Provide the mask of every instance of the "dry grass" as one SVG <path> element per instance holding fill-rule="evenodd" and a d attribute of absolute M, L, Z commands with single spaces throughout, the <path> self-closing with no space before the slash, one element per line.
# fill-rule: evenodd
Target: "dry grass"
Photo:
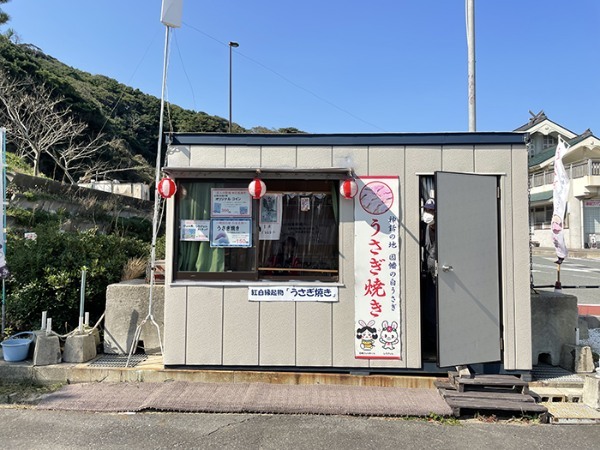
<path fill-rule="evenodd" d="M 124 266 L 122 273 L 122 281 L 130 280 L 140 278 L 146 274 L 146 268 L 148 263 L 147 258 L 141 257 L 135 257 L 128 260 Z"/>

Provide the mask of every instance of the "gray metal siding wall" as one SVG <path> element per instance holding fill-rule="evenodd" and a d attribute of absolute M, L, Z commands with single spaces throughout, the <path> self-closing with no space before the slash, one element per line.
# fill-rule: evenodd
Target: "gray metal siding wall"
<path fill-rule="evenodd" d="M 400 179 L 400 221 L 404 225 L 400 234 L 402 353 L 402 361 L 358 360 L 354 358 L 354 249 L 353 202 L 341 200 L 340 217 L 340 275 L 339 302 L 331 304 L 311 303 L 256 303 L 247 301 L 247 287 L 170 284 L 165 291 L 165 365 L 212 365 L 360 367 L 421 368 L 420 332 L 419 201 L 419 174 L 431 174 L 437 170 L 464 172 L 501 173 L 502 207 L 503 308 L 505 331 L 504 363 L 507 369 L 528 369 L 531 364 L 530 312 L 527 267 L 527 153 L 524 145 L 515 151 L 503 146 L 355 146 L 278 147 L 203 145 L 173 147 L 168 152 L 168 167 L 233 168 L 353 168 L 357 175 L 398 175 Z M 173 200 L 169 200 L 167 210 L 167 261 L 172 258 L 174 213 Z M 167 280 L 171 279 L 171 270 L 167 267 Z"/>

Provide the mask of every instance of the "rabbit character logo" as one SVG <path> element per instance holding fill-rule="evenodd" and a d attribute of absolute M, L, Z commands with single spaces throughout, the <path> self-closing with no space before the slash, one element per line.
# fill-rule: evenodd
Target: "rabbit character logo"
<path fill-rule="evenodd" d="M 398 327 L 398 323 L 394 321 L 390 325 L 387 320 L 382 322 L 381 336 L 379 340 L 383 345 L 383 349 L 387 349 L 392 350 L 395 348 L 395 344 L 399 344 Z"/>
<path fill-rule="evenodd" d="M 376 321 L 372 320 L 367 323 L 360 319 L 358 322 L 360 326 L 357 330 L 356 338 L 361 340 L 360 345 L 361 349 L 368 351 L 373 350 L 377 337 L 378 337 L 376 328 L 374 326 Z"/>

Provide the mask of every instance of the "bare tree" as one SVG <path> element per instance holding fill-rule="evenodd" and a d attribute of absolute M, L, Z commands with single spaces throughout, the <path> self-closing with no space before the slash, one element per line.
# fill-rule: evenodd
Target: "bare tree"
<path fill-rule="evenodd" d="M 100 143 L 97 147 L 93 141 L 84 145 L 73 145 L 72 151 L 62 152 L 61 159 L 67 169 L 75 168 L 79 177 L 78 182 L 86 182 L 92 179 L 98 179 L 121 172 L 130 171 L 143 171 L 148 168 L 148 164 L 142 159 L 141 155 L 136 155 L 131 160 L 124 147 L 123 141 L 115 138 L 111 142 Z M 114 152 L 121 153 L 125 158 L 114 157 L 109 160 L 92 159 L 92 155 L 106 148 L 111 148 Z M 72 173 L 74 170 L 65 170 L 65 173 Z M 122 162 L 125 159 L 127 163 Z"/>
<path fill-rule="evenodd" d="M 42 84 L 37 84 L 30 79 L 16 80 L 0 67 L 0 105 L 4 107 L 4 114 L 11 139 L 16 145 L 18 155 L 27 159 L 32 163 L 35 177 L 40 174 L 40 159 L 46 154 L 63 173 L 63 180 L 76 184 L 76 177 L 81 174 L 104 173 L 136 169 L 133 167 L 111 167 L 110 163 L 101 160 L 100 155 L 114 145 L 114 141 L 108 142 L 102 133 L 86 140 L 87 123 L 76 121 L 69 106 L 65 106 L 64 97 L 55 95 L 52 90 Z M 0 109 L 0 119 L 3 113 Z"/>

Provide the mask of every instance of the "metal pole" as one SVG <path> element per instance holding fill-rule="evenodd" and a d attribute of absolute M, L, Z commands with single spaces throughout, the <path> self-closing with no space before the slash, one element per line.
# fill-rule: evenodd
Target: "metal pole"
<path fill-rule="evenodd" d="M 157 190 L 158 184 L 160 180 L 161 158 L 163 138 L 164 106 L 168 61 L 168 55 L 170 31 L 170 27 L 166 26 L 163 70 L 159 124 L 159 131 L 155 173 L 155 195 L 152 238 L 151 249 L 151 267 L 150 278 L 149 301 L 148 314 L 144 319 L 137 327 L 129 352 L 126 366 L 127 368 L 132 355 L 137 346 L 137 342 L 142 330 L 143 325 L 149 320 L 154 324 L 157 330 L 161 354 L 163 353 L 163 349 L 159 326 L 155 321 L 152 313 L 153 307 L 153 297 L 155 280 L 156 264 L 156 247 L 160 201 L 160 196 Z"/>
<path fill-rule="evenodd" d="M 469 132 L 476 132 L 476 85 L 475 62 L 475 39 L 474 0 L 466 0 L 467 41 L 468 47 L 468 94 L 469 116 Z"/>
<path fill-rule="evenodd" d="M 232 49 L 239 47 L 239 43 L 235 42 L 229 42 L 229 123 L 228 132 L 231 133 L 232 131 Z"/>
<path fill-rule="evenodd" d="M 1 194 L 2 204 L 2 243 L 2 251 L 5 257 L 7 256 L 6 243 L 6 167 L 6 128 L 0 128 L 0 140 L 1 162 L 1 171 L 0 175 L 2 178 L 1 182 L 2 190 Z M 3 339 L 6 325 L 6 289 L 5 280 L 3 277 L 2 282 L 2 294 L 1 317 L 1 337 Z"/>

